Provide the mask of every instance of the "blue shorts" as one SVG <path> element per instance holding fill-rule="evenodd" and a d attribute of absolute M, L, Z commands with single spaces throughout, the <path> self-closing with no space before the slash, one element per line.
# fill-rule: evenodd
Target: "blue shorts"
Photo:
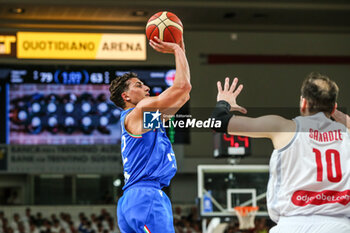
<path fill-rule="evenodd" d="M 121 198 L 119 199 L 117 209 L 117 215 L 119 228 L 122 233 L 174 233 L 173 218 L 171 204 L 169 198 L 163 191 L 158 188 L 148 186 L 134 185 L 126 190 Z"/>

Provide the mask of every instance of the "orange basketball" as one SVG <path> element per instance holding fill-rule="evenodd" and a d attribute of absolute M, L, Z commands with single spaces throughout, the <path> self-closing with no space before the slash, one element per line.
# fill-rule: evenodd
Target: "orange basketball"
<path fill-rule="evenodd" d="M 146 27 L 146 35 L 148 39 L 149 40 L 154 38 L 155 36 L 165 42 L 173 42 L 178 43 L 182 40 L 183 26 L 181 20 L 174 14 L 170 12 L 164 11 L 155 14 L 149 19 L 147 24 Z"/>

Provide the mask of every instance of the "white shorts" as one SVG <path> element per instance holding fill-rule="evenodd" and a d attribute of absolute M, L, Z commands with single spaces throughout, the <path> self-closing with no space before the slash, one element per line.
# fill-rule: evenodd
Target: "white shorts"
<path fill-rule="evenodd" d="M 316 216 L 292 216 L 290 217 L 280 217 L 277 225 L 270 230 L 270 233 L 350 233 L 350 219 L 345 217 Z"/>

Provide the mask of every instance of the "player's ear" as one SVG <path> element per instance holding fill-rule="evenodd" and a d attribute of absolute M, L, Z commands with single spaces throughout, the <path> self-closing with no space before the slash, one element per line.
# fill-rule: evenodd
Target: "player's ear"
<path fill-rule="evenodd" d="M 304 112 L 306 111 L 307 107 L 307 100 L 301 96 L 300 106 L 301 112 L 305 113 Z"/>
<path fill-rule="evenodd" d="M 121 95 L 124 101 L 124 102 L 128 102 L 130 99 L 130 97 L 126 94 L 128 93 L 123 92 Z"/>
<path fill-rule="evenodd" d="M 333 115 L 338 106 L 336 102 L 331 113 L 331 115 Z"/>

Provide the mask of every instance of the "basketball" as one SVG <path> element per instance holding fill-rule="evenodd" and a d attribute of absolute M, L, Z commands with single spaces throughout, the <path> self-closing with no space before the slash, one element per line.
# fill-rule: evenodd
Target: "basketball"
<path fill-rule="evenodd" d="M 182 40 L 183 26 L 181 20 L 174 14 L 170 12 L 164 11 L 154 14 L 148 21 L 146 27 L 146 35 L 148 39 L 149 40 L 153 39 L 156 35 L 159 39 L 165 42 L 171 42 L 178 43 Z"/>

